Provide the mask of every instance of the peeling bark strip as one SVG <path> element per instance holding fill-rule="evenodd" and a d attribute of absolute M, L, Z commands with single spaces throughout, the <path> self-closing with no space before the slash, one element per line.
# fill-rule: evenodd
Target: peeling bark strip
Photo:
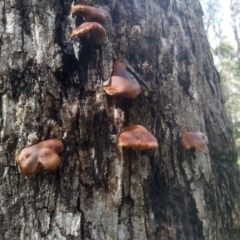
<path fill-rule="evenodd" d="M 102 11 L 107 18 L 106 25 L 107 37 L 102 43 L 94 45 L 69 38 L 73 29 L 84 21 L 80 16 L 71 16 L 72 1 L 43 1 L 24 0 L 18 1 L 2 0 L 0 4 L 0 176 L 0 239 L 92 239 L 101 240 L 190 239 L 240 239 L 239 175 L 231 130 L 224 109 L 218 74 L 214 68 L 212 58 L 202 24 L 202 11 L 198 0 L 156 0 L 82 1 L 78 3 L 94 6 Z M 34 143 L 53 138 L 62 139 L 64 144 L 61 166 L 54 172 L 43 172 L 26 178 L 18 168 L 15 161 L 15 156 L 18 151 Z M 115 59 L 126 59 L 135 72 L 145 80 L 151 91 L 144 91 L 135 99 L 129 99 L 107 96 L 103 89 L 103 83 L 112 75 L 113 63 Z M 160 147 L 156 150 L 138 151 L 117 147 L 117 139 L 124 126 L 141 125 L 147 128 L 157 139 Z M 207 147 L 202 154 L 194 149 L 184 150 L 180 145 L 179 134 L 185 131 L 203 132 L 208 140 Z"/>

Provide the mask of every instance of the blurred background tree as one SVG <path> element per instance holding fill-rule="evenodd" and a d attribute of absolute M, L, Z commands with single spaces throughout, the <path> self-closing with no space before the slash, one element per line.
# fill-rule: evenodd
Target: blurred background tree
<path fill-rule="evenodd" d="M 240 0 L 232 0 L 229 2 L 214 0 L 201 0 L 201 2 L 204 14 L 204 23 L 205 29 L 213 55 L 215 65 L 221 76 L 221 83 L 225 100 L 225 106 L 232 124 L 233 132 L 238 154 L 238 160 L 240 165 Z"/>

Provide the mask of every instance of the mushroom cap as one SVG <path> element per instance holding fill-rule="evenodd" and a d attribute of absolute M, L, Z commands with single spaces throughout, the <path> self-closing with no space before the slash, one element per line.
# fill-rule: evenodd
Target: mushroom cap
<path fill-rule="evenodd" d="M 40 171 L 41 169 L 54 170 L 59 166 L 61 161 L 59 156 L 58 153 L 60 153 L 63 149 L 63 142 L 57 139 L 52 139 L 50 140 L 46 140 L 25 148 L 21 150 L 18 156 L 16 161 L 20 166 L 22 172 L 27 175 L 31 175 L 36 173 Z"/>
<path fill-rule="evenodd" d="M 71 10 L 71 13 L 73 13 L 81 16 L 85 18 L 83 19 L 88 22 L 93 21 L 103 24 L 106 22 L 106 17 L 102 11 L 94 7 L 78 4 L 76 5 L 74 5 Z"/>
<path fill-rule="evenodd" d="M 127 71 L 126 66 L 121 62 L 117 60 L 114 62 L 113 69 L 113 73 L 111 77 L 110 85 L 105 87 L 104 88 L 107 94 L 114 96 L 121 96 L 131 98 L 135 98 L 140 94 L 141 90 L 139 83 L 137 81 L 131 73 Z"/>
<path fill-rule="evenodd" d="M 39 161 L 44 169 L 50 170 L 54 170 L 59 166 L 61 161 L 59 155 L 51 150 L 50 148 L 43 148 L 39 153 Z"/>
<path fill-rule="evenodd" d="M 18 156 L 17 160 L 16 161 L 18 165 L 19 163 L 22 173 L 26 175 L 30 175 L 39 172 L 41 168 L 41 166 L 37 160 L 38 159 L 38 155 L 37 151 L 32 151 L 34 150 L 29 147 L 23 149 Z"/>
<path fill-rule="evenodd" d="M 134 125 L 126 127 L 125 127 L 123 131 L 120 135 L 118 141 L 118 145 L 123 147 L 127 147 L 141 150 L 150 149 L 154 149 L 158 148 L 158 144 L 157 140 L 147 129 L 140 125 Z"/>
<path fill-rule="evenodd" d="M 78 27 L 74 29 L 71 35 L 71 37 L 77 36 L 81 37 L 85 37 L 88 39 L 86 40 L 90 40 L 94 43 L 98 43 L 103 40 L 106 36 L 106 31 L 104 27 L 98 23 L 96 22 L 84 22 Z"/>
<path fill-rule="evenodd" d="M 194 147 L 198 149 L 201 152 L 205 150 L 206 144 L 204 140 L 204 134 L 200 132 L 187 132 L 187 131 L 182 133 L 180 141 L 184 149 L 189 149 Z"/>

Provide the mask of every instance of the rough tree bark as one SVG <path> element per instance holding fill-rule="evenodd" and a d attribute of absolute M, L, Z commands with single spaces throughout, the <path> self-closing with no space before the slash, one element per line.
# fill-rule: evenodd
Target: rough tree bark
<path fill-rule="evenodd" d="M 78 3 L 97 6 L 106 13 L 108 20 L 105 26 L 108 36 L 102 43 L 97 45 L 83 44 L 77 39 L 70 40 L 71 30 L 81 23 L 82 19 L 71 16 L 70 11 L 73 1 L 67 0 L 15 0 L 2 0 L 0 4 L 0 116 L 1 120 L 0 153 L 0 239 L 120 239 L 124 240 L 131 239 L 187 239 L 240 239 L 239 175 L 231 130 L 224 110 L 219 76 L 214 66 L 202 22 L 202 11 L 198 0 L 86 0 Z M 63 164 L 54 172 L 43 172 L 26 178 L 16 165 L 15 157 L 19 150 L 33 143 L 50 138 L 63 139 L 65 149 L 61 156 Z M 145 90 L 134 100 L 109 97 L 103 90 L 103 83 L 111 75 L 113 59 L 127 59 L 136 72 L 143 75 L 152 91 Z M 156 151 L 138 151 L 122 149 L 117 146 L 117 138 L 123 127 L 132 124 L 141 124 L 151 131 L 158 139 L 159 147 Z M 202 154 L 195 150 L 183 150 L 179 143 L 179 134 L 185 130 L 205 132 L 208 140 L 207 148 Z"/>

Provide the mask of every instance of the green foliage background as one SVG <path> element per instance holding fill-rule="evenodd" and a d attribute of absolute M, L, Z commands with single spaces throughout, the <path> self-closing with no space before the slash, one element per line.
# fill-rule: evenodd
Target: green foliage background
<path fill-rule="evenodd" d="M 237 52 L 236 51 L 230 42 L 225 41 L 220 43 L 220 44 L 217 48 L 212 51 L 219 59 L 218 67 L 221 78 L 221 82 L 225 99 L 225 106 L 227 110 L 230 119 L 232 123 L 233 133 L 238 154 L 238 159 L 240 164 L 240 62 L 237 56 Z"/>
<path fill-rule="evenodd" d="M 231 119 L 233 134 L 238 154 L 238 161 L 240 166 L 240 27 L 240 0 L 230 0 L 227 4 L 229 9 L 224 8 L 221 0 L 200 0 L 204 15 L 204 23 L 205 29 L 214 58 L 215 65 L 219 72 L 221 77 L 221 83 L 225 100 L 225 105 L 230 121 Z M 224 25 L 224 19 L 227 19 L 229 27 L 226 32 L 226 20 Z M 225 33 L 232 33 L 229 35 Z"/>

